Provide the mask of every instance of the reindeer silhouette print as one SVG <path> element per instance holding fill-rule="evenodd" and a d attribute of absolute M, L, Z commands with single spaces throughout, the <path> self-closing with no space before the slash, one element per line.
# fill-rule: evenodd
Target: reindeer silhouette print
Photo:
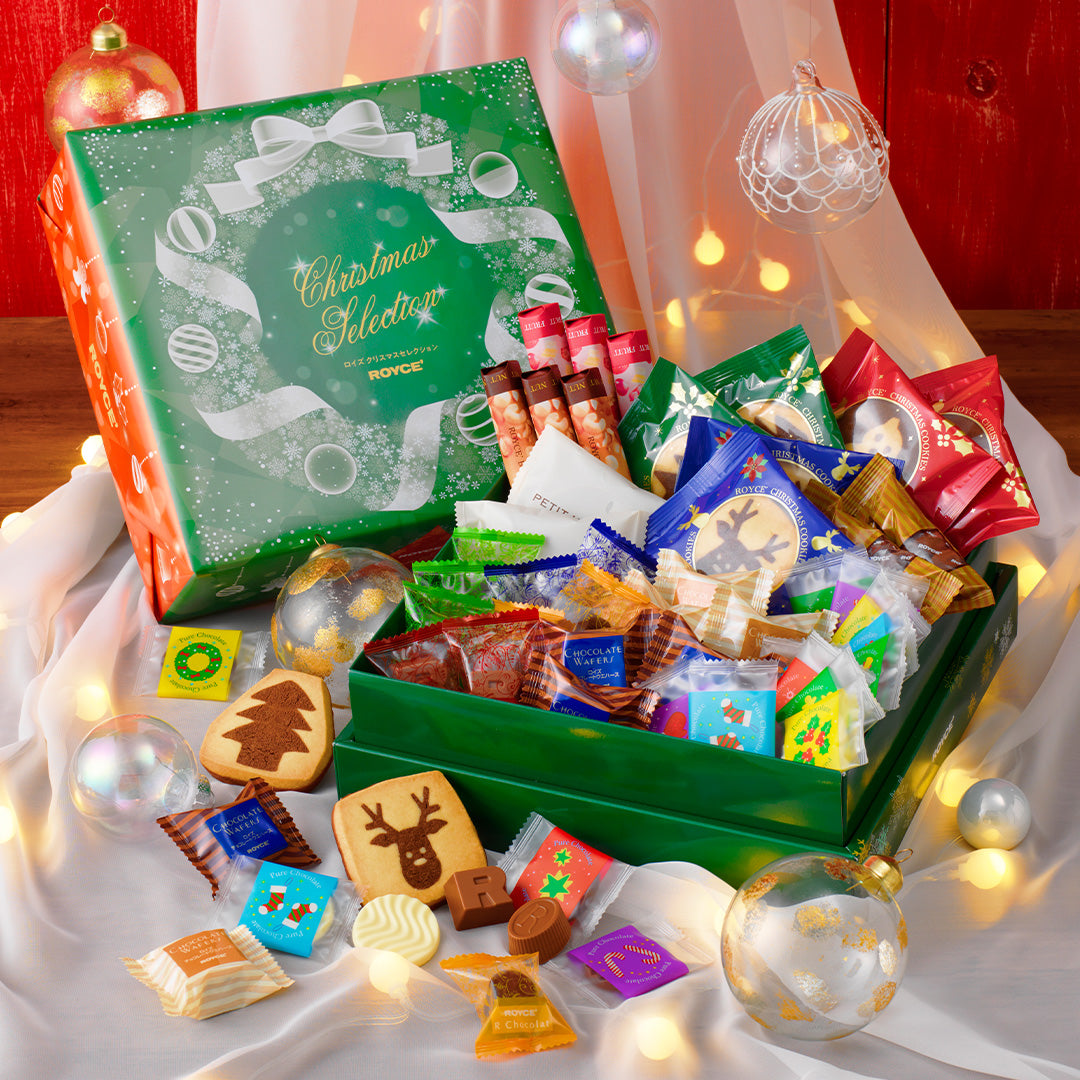
<path fill-rule="evenodd" d="M 778 513 L 771 501 L 750 496 L 737 507 L 733 499 L 711 515 L 707 527 L 703 527 L 695 544 L 694 567 L 705 574 L 751 570 L 763 565 L 785 570 L 793 564 L 797 548 L 797 533 L 786 512 Z M 760 515 L 762 520 L 753 524 L 758 528 L 748 529 L 749 522 Z M 757 546 L 753 546 L 755 540 L 761 541 Z"/>
<path fill-rule="evenodd" d="M 397 845 L 400 868 L 403 878 L 413 889 L 424 890 L 436 884 L 442 875 L 442 864 L 428 838 L 447 824 L 446 820 L 428 817 L 441 807 L 437 804 L 429 804 L 429 788 L 425 785 L 421 799 L 414 793 L 409 793 L 419 809 L 419 818 L 416 825 L 400 830 L 390 825 L 383 816 L 382 803 L 377 803 L 374 812 L 365 804 L 360 804 L 372 821 L 365 826 L 367 830 L 383 830 L 370 840 L 371 845 L 383 847 Z"/>

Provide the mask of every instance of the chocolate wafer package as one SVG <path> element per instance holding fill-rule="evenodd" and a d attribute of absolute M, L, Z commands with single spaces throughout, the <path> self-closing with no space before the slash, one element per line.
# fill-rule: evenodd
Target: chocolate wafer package
<path fill-rule="evenodd" d="M 904 371 L 867 335 L 856 328 L 846 340 L 821 377 L 837 417 L 846 448 L 902 460 L 902 478 L 923 512 L 939 530 L 947 530 L 984 487 L 1004 470 L 1000 462 L 978 446 L 954 424 L 936 413 Z"/>
<path fill-rule="evenodd" d="M 535 650 L 546 651 L 582 680 L 591 684 L 624 687 L 628 686 L 626 653 L 627 649 L 627 633 L 610 628 L 591 630 L 574 630 L 548 625 L 540 627 L 533 644 L 534 654 L 530 658 L 530 666 L 536 661 Z"/>
<path fill-rule="evenodd" d="M 276 793 L 264 779 L 257 777 L 245 783 L 236 799 L 220 806 L 187 811 L 158 818 L 158 823 L 189 860 L 208 879 L 215 897 L 233 860 L 241 856 L 269 859 L 286 866 L 306 867 L 319 863 L 320 859 L 310 847 Z"/>
<path fill-rule="evenodd" d="M 742 418 L 773 436 L 830 445 L 843 450 L 844 444 L 829 401 L 823 389 L 822 376 L 808 338 L 801 324 L 796 326 L 707 370 L 697 377 L 700 383 L 724 402 Z"/>
<path fill-rule="evenodd" d="M 976 546 L 985 540 L 1038 524 L 1040 518 L 1013 446 L 1004 425 L 1004 397 L 996 357 L 986 357 L 914 378 L 914 384 L 939 414 L 954 424 L 980 447 L 1002 463 L 1004 472 L 985 486 L 948 530 L 949 540 L 964 557 Z"/>
<path fill-rule="evenodd" d="M 709 416 L 733 430 L 745 426 L 745 421 L 696 380 L 670 361 L 659 357 L 636 399 L 625 413 L 618 427 L 633 483 L 666 499 L 674 493 L 684 453 L 690 420 L 695 415 Z"/>

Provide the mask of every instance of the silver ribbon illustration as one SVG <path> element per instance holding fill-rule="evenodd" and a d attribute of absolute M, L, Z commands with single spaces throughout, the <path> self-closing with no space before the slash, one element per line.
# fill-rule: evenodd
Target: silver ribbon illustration
<path fill-rule="evenodd" d="M 514 239 L 531 238 L 552 240 L 569 248 L 570 244 L 556 218 L 547 211 L 533 207 L 503 207 L 454 212 L 449 212 L 430 207 L 431 211 L 458 240 L 474 245 Z"/>
<path fill-rule="evenodd" d="M 209 429 L 221 438 L 235 442 L 255 438 L 275 430 L 300 417 L 321 409 L 337 410 L 308 388 L 297 385 L 287 385 L 265 393 L 237 407 L 221 412 L 197 410 Z"/>
<path fill-rule="evenodd" d="M 411 454 L 411 461 L 401 461 L 398 490 L 392 501 L 380 510 L 414 510 L 423 506 L 432 495 L 437 478 L 437 469 L 440 449 L 441 419 L 444 412 L 449 412 L 457 406 L 457 398 L 433 402 L 414 408 L 405 421 L 402 444 L 404 449 Z"/>
<path fill-rule="evenodd" d="M 415 176 L 443 175 L 453 170 L 452 144 L 448 141 L 420 148 L 412 132 L 388 133 L 377 103 L 369 100 L 354 100 L 343 105 L 324 126 L 309 127 L 302 122 L 279 115 L 260 116 L 253 121 L 251 130 L 258 156 L 236 162 L 233 167 L 239 177 L 237 181 L 208 184 L 204 186 L 221 213 L 230 214 L 258 206 L 264 201 L 257 186 L 287 172 L 302 161 L 318 142 L 329 142 L 358 154 L 383 158 L 400 158 L 407 161 L 409 174 Z"/>

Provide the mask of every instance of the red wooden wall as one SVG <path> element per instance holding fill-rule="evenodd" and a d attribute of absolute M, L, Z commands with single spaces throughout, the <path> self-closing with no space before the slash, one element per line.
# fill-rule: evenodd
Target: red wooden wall
<path fill-rule="evenodd" d="M 1080 47 L 1080 5 L 1074 0 L 1033 0 L 1005 5 L 996 0 L 835 0 L 862 99 L 884 123 L 892 154 L 891 179 L 915 234 L 952 302 L 959 308 L 1080 308 L 1080 201 L 1076 194 L 1080 172 L 1080 85 L 1073 56 Z M 61 314 L 59 295 L 33 201 L 53 156 L 42 126 L 42 94 L 49 76 L 65 56 L 88 42 L 98 5 L 70 0 L 6 0 L 0 6 L 0 113 L 5 137 L 0 141 L 0 218 L 5 224 L 0 275 L 0 315 Z M 197 0 L 116 0 L 117 17 L 133 41 L 160 53 L 179 75 L 190 108 L 196 105 L 194 50 Z"/>

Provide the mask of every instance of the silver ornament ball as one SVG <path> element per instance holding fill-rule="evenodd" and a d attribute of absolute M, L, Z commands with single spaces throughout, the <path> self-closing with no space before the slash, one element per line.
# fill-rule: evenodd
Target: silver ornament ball
<path fill-rule="evenodd" d="M 1031 822 L 1031 810 L 1027 797 L 1018 786 L 1004 779 L 991 778 L 977 781 L 964 793 L 957 810 L 957 821 L 962 836 L 972 847 L 1011 849 L 1018 845 L 1028 833 Z"/>
<path fill-rule="evenodd" d="M 640 0 L 567 0 L 556 15 L 550 34 L 550 45 L 553 58 L 561 74 L 576 87 L 594 95 L 612 95 L 626 92 L 636 87 L 654 67 L 660 53 L 661 37 L 659 25 L 652 11 Z"/>

